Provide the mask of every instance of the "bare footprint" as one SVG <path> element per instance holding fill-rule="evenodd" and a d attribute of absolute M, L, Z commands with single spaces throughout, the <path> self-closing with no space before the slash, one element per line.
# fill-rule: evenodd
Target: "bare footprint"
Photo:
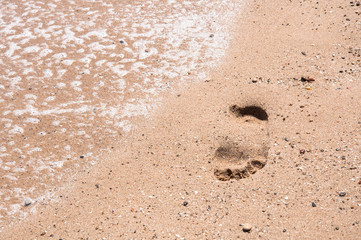
<path fill-rule="evenodd" d="M 269 136 L 267 128 L 268 118 L 268 114 L 261 107 L 253 106 L 240 107 L 237 105 L 232 105 L 229 109 L 231 115 L 227 121 L 228 128 L 222 130 L 225 134 L 221 140 L 220 146 L 216 149 L 214 157 L 214 165 L 215 163 L 214 173 L 215 177 L 220 180 L 225 181 L 232 179 L 242 179 L 250 176 L 266 165 L 269 146 Z"/>

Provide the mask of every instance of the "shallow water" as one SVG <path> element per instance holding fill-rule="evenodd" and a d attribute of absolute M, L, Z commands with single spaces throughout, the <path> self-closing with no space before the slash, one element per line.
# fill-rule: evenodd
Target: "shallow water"
<path fill-rule="evenodd" d="M 96 165 L 98 158 L 121 141 L 132 128 L 136 127 L 132 122 L 132 118 L 137 116 L 146 117 L 161 101 L 159 94 L 191 81 L 197 81 L 205 78 L 209 67 L 213 66 L 224 54 L 230 39 L 229 28 L 230 23 L 241 9 L 239 1 L 196 0 L 192 1 L 175 0 L 161 1 L 65 1 L 61 0 L 47 1 L 15 1 L 5 0 L 0 3 L 0 143 L 0 230 L 8 222 L 24 218 L 30 212 L 36 211 L 36 206 L 47 201 L 65 178 L 75 174 L 86 164 Z M 31 202 L 31 206 L 24 207 L 26 198 Z"/>

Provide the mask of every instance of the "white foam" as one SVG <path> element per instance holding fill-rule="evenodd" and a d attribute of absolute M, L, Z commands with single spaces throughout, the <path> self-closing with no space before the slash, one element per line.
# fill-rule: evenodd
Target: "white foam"
<path fill-rule="evenodd" d="M 31 47 L 27 47 L 22 51 L 25 53 L 30 53 L 39 52 L 41 48 L 38 46 L 29 46 Z"/>
<path fill-rule="evenodd" d="M 63 59 L 62 64 L 69 66 L 73 64 L 75 60 L 67 59 L 65 60 L 64 61 Z"/>
<path fill-rule="evenodd" d="M 50 102 L 50 101 L 54 101 L 56 98 L 56 96 L 50 96 L 46 98 L 45 101 Z"/>
<path fill-rule="evenodd" d="M 9 58 L 12 57 L 12 56 L 16 50 L 21 49 L 21 47 L 20 47 L 15 43 L 14 42 L 10 42 L 9 45 L 8 49 L 5 53 L 5 56 Z"/>
<path fill-rule="evenodd" d="M 94 36 L 100 39 L 102 39 L 107 36 L 108 36 L 107 31 L 106 29 L 97 29 L 99 30 L 95 30 L 88 33 L 80 37 L 88 39 L 90 39 L 90 37 Z"/>
<path fill-rule="evenodd" d="M 62 37 L 63 40 L 62 43 L 63 44 L 65 45 L 70 42 L 73 42 L 77 44 L 83 44 L 84 42 L 84 40 L 80 38 L 76 37 L 74 32 L 70 30 L 70 27 L 66 27 L 64 30 L 64 35 Z"/>
<path fill-rule="evenodd" d="M 67 57 L 67 53 L 63 52 L 62 53 L 58 53 L 53 55 L 52 57 L 59 60 Z"/>
<path fill-rule="evenodd" d="M 43 49 L 39 54 L 40 57 L 44 57 L 53 52 L 53 50 L 49 49 Z"/>
<path fill-rule="evenodd" d="M 9 130 L 9 134 L 19 134 L 24 133 L 24 129 L 21 127 L 17 125 L 14 125 L 13 129 Z"/>
<path fill-rule="evenodd" d="M 37 118 L 27 118 L 25 121 L 25 122 L 30 123 L 36 124 L 40 122 L 41 121 Z"/>
<path fill-rule="evenodd" d="M 111 70 L 120 77 L 123 77 L 129 73 L 129 71 L 125 70 L 124 69 L 124 65 L 118 65 L 111 67 Z"/>
<path fill-rule="evenodd" d="M 42 72 L 44 73 L 44 77 L 49 78 L 53 76 L 53 73 L 51 69 L 46 69 Z"/>
<path fill-rule="evenodd" d="M 36 100 L 37 98 L 37 96 L 33 94 L 27 94 L 23 97 L 25 97 L 25 99 L 32 99 Z"/>

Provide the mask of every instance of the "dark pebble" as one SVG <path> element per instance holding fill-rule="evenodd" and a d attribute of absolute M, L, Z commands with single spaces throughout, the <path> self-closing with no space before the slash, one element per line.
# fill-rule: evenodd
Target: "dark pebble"
<path fill-rule="evenodd" d="M 188 204 L 187 200 L 186 202 L 185 200 L 183 203 L 183 206 L 187 206 Z"/>
<path fill-rule="evenodd" d="M 346 192 L 341 192 L 340 191 L 339 196 L 342 197 L 346 196 Z"/>
<path fill-rule="evenodd" d="M 80 158 L 84 158 L 83 154 L 82 156 L 81 154 Z"/>
<path fill-rule="evenodd" d="M 316 207 L 316 205 L 313 201 L 312 203 L 312 207 Z"/>
<path fill-rule="evenodd" d="M 252 229 L 252 225 L 248 223 L 244 223 L 246 224 L 243 224 L 243 232 L 250 232 Z"/>
<path fill-rule="evenodd" d="M 286 232 L 288 230 L 284 229 L 283 228 L 283 232 Z"/>
<path fill-rule="evenodd" d="M 303 149 L 301 149 L 300 152 L 300 154 L 305 154 L 305 150 Z"/>

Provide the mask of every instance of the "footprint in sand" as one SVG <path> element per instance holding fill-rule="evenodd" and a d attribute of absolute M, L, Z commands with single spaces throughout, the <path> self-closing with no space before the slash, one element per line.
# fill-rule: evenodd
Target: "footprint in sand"
<path fill-rule="evenodd" d="M 222 129 L 223 136 L 221 136 L 220 142 L 220 146 L 216 149 L 214 157 L 214 174 L 217 179 L 224 181 L 232 179 L 242 179 L 250 176 L 266 165 L 269 146 L 269 135 L 267 127 L 268 121 L 268 114 L 261 107 L 255 106 L 251 106 L 241 107 L 237 105 L 232 105 L 229 109 L 230 116 L 228 115 L 226 122 L 227 127 Z"/>

